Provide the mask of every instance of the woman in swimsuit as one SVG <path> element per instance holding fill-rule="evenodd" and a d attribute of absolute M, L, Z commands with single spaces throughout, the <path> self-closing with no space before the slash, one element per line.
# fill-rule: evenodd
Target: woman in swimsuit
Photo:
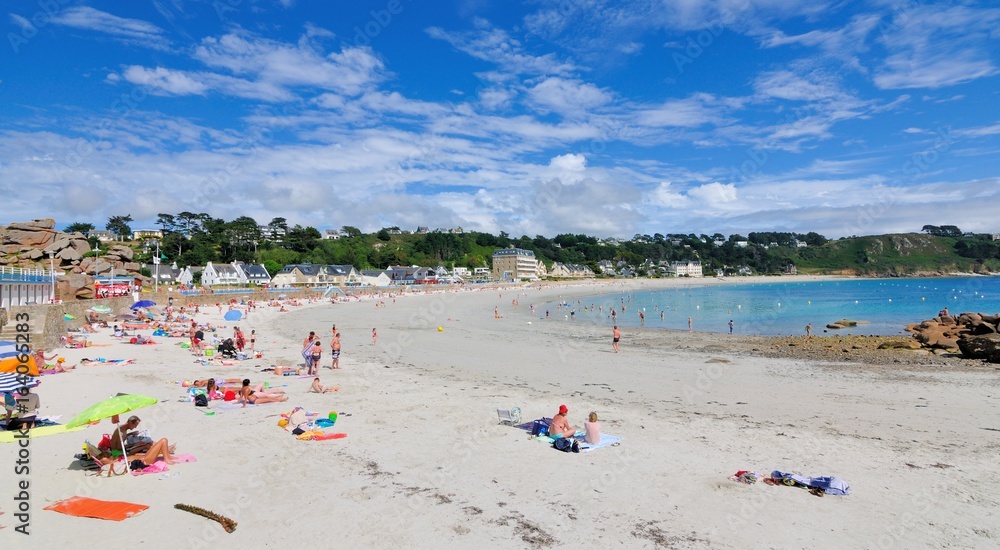
<path fill-rule="evenodd" d="M 253 404 L 261 404 L 286 401 L 288 397 L 280 393 L 263 392 L 258 390 L 256 391 L 250 388 L 250 379 L 244 379 L 242 388 L 240 390 L 238 400 L 243 403 L 243 409 L 248 403 Z"/>
<path fill-rule="evenodd" d="M 129 459 L 136 459 L 140 460 L 147 466 L 152 465 L 162 454 L 165 464 L 173 464 L 174 462 L 172 455 L 173 449 L 166 438 L 162 438 L 151 446 L 145 453 L 139 454 L 134 454 L 127 457 Z M 104 451 L 99 458 L 103 464 L 110 464 L 116 460 L 109 451 Z"/>

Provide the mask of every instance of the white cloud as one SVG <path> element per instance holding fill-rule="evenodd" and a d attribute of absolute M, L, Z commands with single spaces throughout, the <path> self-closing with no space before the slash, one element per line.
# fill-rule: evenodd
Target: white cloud
<path fill-rule="evenodd" d="M 476 19 L 477 30 L 467 32 L 449 32 L 437 27 L 430 27 L 426 31 L 430 37 L 448 42 L 454 48 L 480 60 L 494 63 L 506 73 L 537 76 L 552 75 L 569 75 L 577 69 L 571 62 L 561 60 L 553 53 L 535 55 L 527 52 L 521 42 L 513 38 L 505 31 L 494 27 L 484 20 Z"/>
<path fill-rule="evenodd" d="M 708 94 L 696 94 L 690 97 L 682 99 L 670 99 L 658 105 L 637 109 L 635 115 L 635 123 L 641 126 L 660 127 L 675 127 L 692 128 L 708 124 L 717 124 L 722 122 L 726 113 L 736 105 L 727 101 Z"/>
<path fill-rule="evenodd" d="M 981 53 L 970 50 L 955 52 L 929 53 L 902 53 L 889 56 L 874 77 L 875 84 L 883 89 L 936 88 L 950 86 L 997 74 L 999 70 L 989 59 L 982 57 Z"/>
<path fill-rule="evenodd" d="M 285 43 L 249 35 L 230 33 L 218 38 L 208 37 L 195 49 L 193 56 L 210 67 L 226 69 L 237 75 L 252 76 L 259 82 L 282 88 L 305 86 L 329 90 L 351 95 L 356 95 L 370 89 L 385 78 L 383 62 L 368 47 L 346 47 L 340 51 L 324 54 L 320 46 L 310 39 L 317 35 L 305 36 L 296 44 Z"/>
<path fill-rule="evenodd" d="M 950 86 L 997 74 L 998 70 L 991 60 L 990 45 L 995 38 L 995 30 L 1000 21 L 1000 9 L 979 9 L 967 6 L 953 6 L 930 3 L 905 5 L 893 13 L 890 23 L 882 27 L 881 42 L 890 53 L 875 73 L 874 82 L 881 89 L 934 88 Z"/>
<path fill-rule="evenodd" d="M 687 196 L 701 202 L 703 206 L 716 209 L 719 208 L 725 208 L 738 200 L 738 195 L 737 190 L 734 184 L 722 184 L 717 182 L 713 182 L 692 188 L 687 192 Z"/>
<path fill-rule="evenodd" d="M 528 93 L 533 103 L 545 110 L 550 110 L 565 115 L 571 115 L 576 114 L 606 105 L 612 100 L 611 94 L 590 83 L 556 77 L 548 77 L 530 89 Z"/>
<path fill-rule="evenodd" d="M 132 45 L 136 45 L 159 49 L 166 48 L 169 42 L 165 37 L 163 29 L 142 20 L 124 18 L 86 6 L 66 8 L 53 16 L 51 20 L 53 24 L 98 32 L 111 35 Z"/>

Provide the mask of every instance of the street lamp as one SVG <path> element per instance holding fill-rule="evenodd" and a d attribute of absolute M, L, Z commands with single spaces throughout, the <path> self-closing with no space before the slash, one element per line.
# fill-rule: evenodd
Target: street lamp
<path fill-rule="evenodd" d="M 160 262 L 160 257 L 159 240 L 155 240 L 156 252 L 153 261 L 154 288 L 154 293 L 158 293 L 159 268 Z"/>
<path fill-rule="evenodd" d="M 55 250 L 49 250 L 48 254 L 50 258 L 50 268 L 51 286 L 51 290 L 50 303 L 55 303 L 55 283 L 54 260 Z"/>

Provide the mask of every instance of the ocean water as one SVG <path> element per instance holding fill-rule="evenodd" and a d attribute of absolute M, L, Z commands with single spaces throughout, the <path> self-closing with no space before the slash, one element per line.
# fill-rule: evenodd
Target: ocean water
<path fill-rule="evenodd" d="M 811 323 L 813 334 L 823 335 L 827 324 L 843 318 L 871 323 L 827 333 L 887 335 L 904 334 L 905 325 L 934 317 L 944 306 L 953 314 L 965 312 L 1000 313 L 1000 277 L 970 277 L 964 278 L 830 280 L 792 283 L 779 281 L 751 284 L 718 285 L 645 291 L 613 292 L 536 306 L 536 312 L 543 318 L 547 309 L 551 318 L 611 326 L 610 307 L 617 310 L 617 324 L 622 327 L 640 327 L 639 310 L 645 313 L 645 328 L 687 331 L 689 316 L 695 331 L 722 333 L 729 332 L 729 320 L 734 320 L 733 333 L 749 335 L 805 335 L 805 325 Z"/>

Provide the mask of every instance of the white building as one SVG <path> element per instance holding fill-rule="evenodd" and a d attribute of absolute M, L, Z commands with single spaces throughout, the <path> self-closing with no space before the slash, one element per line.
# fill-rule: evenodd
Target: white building
<path fill-rule="evenodd" d="M 670 263 L 669 272 L 678 277 L 687 277 L 697 278 L 703 277 L 702 263 L 698 261 L 675 261 Z"/>
<path fill-rule="evenodd" d="M 229 285 L 246 285 L 249 281 L 244 272 L 236 266 L 229 264 L 214 264 L 208 261 L 202 273 L 202 285 L 206 286 Z"/>
<path fill-rule="evenodd" d="M 538 278 L 538 262 L 533 251 L 511 247 L 504 249 L 496 249 L 493 254 L 493 264 L 492 275 L 495 280 L 516 280 L 527 279 L 534 280 Z"/>
<path fill-rule="evenodd" d="M 392 284 L 392 280 L 386 272 L 385 270 L 361 270 L 359 281 L 361 285 L 376 287 L 387 287 Z"/>

